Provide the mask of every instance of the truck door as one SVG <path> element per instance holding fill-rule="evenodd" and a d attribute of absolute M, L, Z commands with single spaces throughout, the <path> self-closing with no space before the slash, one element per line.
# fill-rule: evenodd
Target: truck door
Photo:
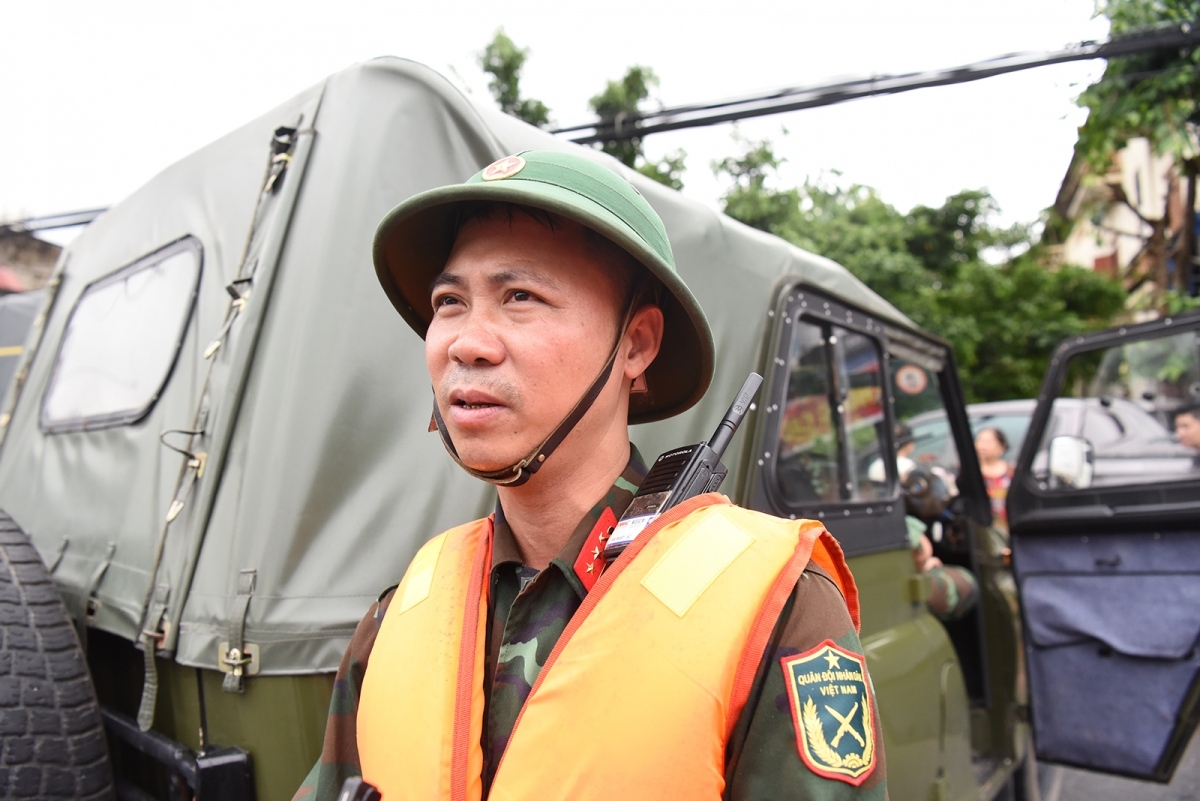
<path fill-rule="evenodd" d="M 1008 496 L 1014 566 L 1025 622 L 1025 647 L 1036 752 L 1043 760 L 1163 782 L 1169 781 L 1196 727 L 1200 706 L 1198 639 L 1200 635 L 1200 312 L 1070 339 L 1059 347 L 1052 358 Z"/>

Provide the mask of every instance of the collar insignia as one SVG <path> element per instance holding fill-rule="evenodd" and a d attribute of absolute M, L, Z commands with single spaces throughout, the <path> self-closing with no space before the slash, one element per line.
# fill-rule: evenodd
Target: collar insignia
<path fill-rule="evenodd" d="M 876 764 L 872 707 L 864 657 L 841 648 L 828 639 L 815 648 L 801 654 L 781 659 L 800 755 L 805 765 L 817 775 L 859 786 L 868 778 Z"/>
<path fill-rule="evenodd" d="M 618 522 L 611 508 L 605 508 L 586 540 L 573 566 L 575 572 L 587 591 L 590 591 L 600 576 L 605 564 L 601 554 L 608 536 Z"/>

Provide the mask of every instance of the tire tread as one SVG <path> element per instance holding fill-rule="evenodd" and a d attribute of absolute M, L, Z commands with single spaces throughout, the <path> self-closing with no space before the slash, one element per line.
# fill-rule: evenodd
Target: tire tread
<path fill-rule="evenodd" d="M 0 800 L 34 798 L 50 801 L 73 799 L 97 801 L 113 799 L 113 785 L 102 718 L 75 630 L 35 548 L 17 524 L 0 511 L 0 752 Z"/>

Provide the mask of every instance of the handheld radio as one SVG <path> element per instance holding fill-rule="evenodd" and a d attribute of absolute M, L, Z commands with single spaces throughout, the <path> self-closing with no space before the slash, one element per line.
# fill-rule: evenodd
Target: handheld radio
<path fill-rule="evenodd" d="M 709 442 L 672 449 L 658 457 L 629 506 L 607 541 L 603 554 L 605 560 L 610 563 L 652 522 L 665 511 L 691 497 L 716 490 L 727 475 L 728 469 L 720 460 L 762 383 L 762 376 L 751 372 Z"/>

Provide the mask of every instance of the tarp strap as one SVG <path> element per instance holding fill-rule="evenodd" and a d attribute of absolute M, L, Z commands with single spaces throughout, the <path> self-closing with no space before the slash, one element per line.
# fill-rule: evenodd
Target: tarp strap
<path fill-rule="evenodd" d="M 61 562 L 70 543 L 70 539 L 66 536 L 63 536 L 50 561 L 47 566 L 47 572 L 52 575 L 54 574 Z"/>
<path fill-rule="evenodd" d="M 82 648 L 86 653 L 88 622 L 94 617 L 97 605 L 96 594 L 116 550 L 116 543 L 111 541 L 107 543 L 103 558 L 95 568 L 87 583 L 82 600 L 82 607 L 78 616 L 80 622 L 79 633 Z"/>
<path fill-rule="evenodd" d="M 206 453 L 189 454 L 185 477 L 168 511 L 166 523 L 172 523 L 184 508 L 188 497 L 193 489 L 197 479 L 201 477 L 205 466 Z"/>
<path fill-rule="evenodd" d="M 227 664 L 233 669 L 224 675 L 223 690 L 229 693 L 242 693 L 244 689 L 244 668 L 251 661 L 246 655 L 244 636 L 245 621 L 251 598 L 254 592 L 257 571 L 252 569 L 244 569 L 239 572 L 237 603 L 231 622 L 231 626 Z"/>
<path fill-rule="evenodd" d="M 291 155 L 299 136 L 314 133 L 313 128 L 300 128 L 301 115 L 294 126 L 278 128 L 273 135 L 271 153 L 252 217 L 250 230 L 239 261 L 237 277 L 225 287 L 230 299 L 221 331 L 203 354 L 208 364 L 191 428 L 163 432 L 162 444 L 186 457 L 177 478 L 176 489 L 156 546 L 150 584 L 142 605 L 145 615 L 141 643 L 149 636 L 161 649 L 167 647 L 171 631 L 160 631 L 167 606 L 164 598 L 161 608 L 151 600 L 161 565 L 171 524 L 182 512 L 197 482 L 204 476 L 208 453 L 194 448 L 206 438 L 211 406 L 213 374 L 217 360 L 212 358 L 228 338 L 233 325 L 248 304 L 261 250 L 269 227 L 266 223 L 277 204 L 267 202 L 273 198 L 291 161 Z M 147 657 L 147 685 L 143 694 L 146 721 L 152 720 L 156 683 L 149 684 L 154 674 L 152 657 Z M 187 446 L 177 447 L 164 438 L 171 433 L 187 435 Z"/>
<path fill-rule="evenodd" d="M 146 626 L 141 633 L 139 640 L 143 648 L 144 660 L 144 673 L 143 690 L 137 717 L 138 726 L 141 731 L 149 731 L 153 724 L 158 686 L 158 679 L 156 661 L 156 652 L 159 645 L 165 638 L 159 629 L 167 607 L 170 589 L 168 585 L 159 584 L 155 588 L 152 602 L 146 620 Z"/>
<path fill-rule="evenodd" d="M 215 338 L 206 348 L 203 355 L 205 359 L 210 359 L 224 343 L 235 321 L 248 303 L 252 281 L 252 277 L 239 277 L 230 282 L 225 288 L 231 299 L 223 325 Z"/>

